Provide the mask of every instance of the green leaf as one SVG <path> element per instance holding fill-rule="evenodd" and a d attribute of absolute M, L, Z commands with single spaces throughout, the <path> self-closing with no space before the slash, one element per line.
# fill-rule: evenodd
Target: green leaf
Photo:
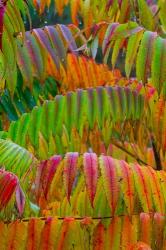
<path fill-rule="evenodd" d="M 136 72 L 138 80 L 142 80 L 144 84 L 145 83 L 146 83 L 151 69 L 151 65 L 152 57 L 154 49 L 154 42 L 158 34 L 153 32 L 147 31 L 145 32 L 144 33 L 141 42 L 141 44 L 138 52 L 136 64 Z"/>
<path fill-rule="evenodd" d="M 151 67 L 152 75 L 152 81 L 154 85 L 157 89 L 159 94 L 160 94 L 163 87 L 164 83 L 166 80 L 166 63 L 165 65 L 166 57 L 166 40 L 159 37 L 158 37 L 155 42 L 154 45 L 154 51 L 152 59 L 152 69 Z"/>
<path fill-rule="evenodd" d="M 125 60 L 125 71 L 128 78 L 129 78 L 131 71 L 134 65 L 134 64 L 137 54 L 141 39 L 142 39 L 143 34 L 143 30 L 141 30 L 141 31 L 133 35 L 129 38 L 127 48 Z"/>
<path fill-rule="evenodd" d="M 31 165 L 35 163 L 36 160 L 32 154 L 25 149 L 14 143 L 9 140 L 6 140 L 0 139 L 0 165 L 5 167 L 6 170 L 11 171 L 17 175 L 18 177 L 22 177 L 29 169 Z"/>
<path fill-rule="evenodd" d="M 143 26 L 148 30 L 152 30 L 152 32 L 155 28 L 155 24 L 152 11 L 151 10 L 147 4 L 145 0 L 138 0 L 137 3 L 138 1 L 139 15 L 140 21 Z"/>

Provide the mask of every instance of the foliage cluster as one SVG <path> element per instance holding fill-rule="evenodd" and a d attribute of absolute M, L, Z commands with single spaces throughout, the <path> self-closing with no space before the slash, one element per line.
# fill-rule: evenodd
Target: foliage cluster
<path fill-rule="evenodd" d="M 138 0 L 39 0 L 0 0 L 0 124 L 1 128 L 0 135 L 0 235 L 1 249 L 36 249 L 67 250 L 71 249 L 116 250 L 152 249 L 161 250 L 166 249 L 166 120 L 166 0 Z M 63 20 L 66 9 L 71 19 L 69 24 L 59 24 L 36 27 L 32 16 L 32 9 L 39 16 L 45 17 L 54 11 Z"/>

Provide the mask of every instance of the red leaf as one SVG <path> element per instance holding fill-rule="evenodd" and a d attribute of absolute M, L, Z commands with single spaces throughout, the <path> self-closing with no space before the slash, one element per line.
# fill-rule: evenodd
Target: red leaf
<path fill-rule="evenodd" d="M 44 192 L 45 199 L 47 199 L 48 192 L 55 173 L 58 165 L 59 165 L 60 161 L 61 161 L 62 157 L 58 155 L 56 155 L 47 160 L 42 161 L 38 167 L 35 183 L 36 187 L 36 195 L 38 199 Z"/>
<path fill-rule="evenodd" d="M 16 186 L 18 182 L 17 178 L 12 176 L 11 178 L 10 176 L 10 181 L 8 183 L 5 187 L 1 196 L 1 208 L 5 207 L 11 198 L 13 193 L 14 193 Z"/>
<path fill-rule="evenodd" d="M 45 196 L 47 199 L 47 193 L 48 195 L 49 188 L 53 179 L 55 173 L 59 164 L 62 159 L 63 158 L 59 155 L 56 155 L 50 158 L 50 166 L 48 172 L 47 179 L 46 183 L 47 182 L 45 189 Z"/>
<path fill-rule="evenodd" d="M 0 209 L 2 209 L 7 205 L 10 200 L 12 196 L 15 191 L 16 187 L 18 184 L 18 178 L 13 174 L 4 170 L 0 169 Z"/>
<path fill-rule="evenodd" d="M 100 222 L 97 226 L 94 231 L 93 245 L 93 249 L 96 250 L 103 250 L 104 248 L 104 244 L 105 232 L 104 225 Z"/>

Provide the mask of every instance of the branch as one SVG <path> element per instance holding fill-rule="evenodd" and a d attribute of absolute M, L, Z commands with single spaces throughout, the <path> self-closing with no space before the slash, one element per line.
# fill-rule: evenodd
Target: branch
<path fill-rule="evenodd" d="M 49 218 L 57 218 L 59 220 L 64 220 L 69 218 L 80 221 L 83 220 L 81 221 L 88 219 L 88 218 L 94 220 L 104 220 L 109 219 L 109 220 L 117 217 L 121 217 L 130 216 L 130 217 L 140 215 L 140 213 L 134 213 L 130 215 L 126 214 L 115 215 L 96 217 L 92 217 L 88 216 L 80 217 L 69 216 L 61 217 L 52 216 L 46 217 L 34 217 L 35 219 L 39 219 L 40 220 L 45 221 Z M 7 220 L 2 223 L 7 224 L 8 224 L 12 223 L 17 220 L 21 222 L 29 222 L 32 218 L 30 217 L 31 218 L 27 218 L 12 220 Z M 147 212 L 145 213 L 151 215 L 149 216 L 154 216 L 156 212 Z M 166 214 L 162 214 L 162 216 L 166 217 Z"/>
<path fill-rule="evenodd" d="M 158 171 L 162 170 L 162 165 L 159 153 L 157 150 L 155 142 L 153 137 L 151 134 L 151 141 L 154 154 L 154 156 L 156 164 L 156 170 Z"/>
<path fill-rule="evenodd" d="M 118 143 L 114 141 L 113 140 L 113 145 L 120 149 L 126 153 L 131 156 L 135 159 L 140 163 L 145 164 L 143 165 L 148 165 L 145 161 L 141 159 L 137 156 L 123 147 Z"/>

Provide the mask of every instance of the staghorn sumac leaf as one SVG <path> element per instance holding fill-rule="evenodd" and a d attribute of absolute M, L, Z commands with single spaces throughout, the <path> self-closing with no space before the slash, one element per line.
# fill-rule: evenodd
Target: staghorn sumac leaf
<path fill-rule="evenodd" d="M 111 110 L 110 110 L 113 121 L 117 120 L 115 119 L 120 119 L 120 111 L 119 102 L 117 96 L 117 94 L 115 88 L 109 86 L 108 88 L 107 86 L 107 91 L 110 97 L 110 100 Z"/>
<path fill-rule="evenodd" d="M 64 174 L 63 172 L 64 183 L 66 191 L 68 201 L 70 202 L 70 197 L 72 190 L 72 186 L 73 188 L 74 181 L 76 177 L 77 169 L 78 153 L 67 153 L 65 158 L 64 167 Z"/>
<path fill-rule="evenodd" d="M 166 194 L 164 190 L 165 190 L 166 186 L 166 174 L 164 170 L 160 170 L 162 171 L 157 171 L 157 174 L 160 185 L 160 189 L 163 195 L 164 199 L 165 203 L 166 201 Z"/>
<path fill-rule="evenodd" d="M 93 129 L 95 122 L 97 119 L 98 114 L 97 113 L 97 109 L 96 111 L 95 107 L 97 104 L 97 92 L 94 90 L 96 89 L 90 88 L 88 90 L 88 100 L 87 98 L 88 106 L 88 118 L 89 124 L 91 129 Z"/>
<path fill-rule="evenodd" d="M 155 236 L 155 241 L 152 241 L 153 245 L 153 248 L 156 249 L 162 249 L 164 236 L 164 229 L 165 219 L 164 215 L 163 215 L 160 213 L 156 213 L 154 214 L 153 223 L 153 233 Z"/>
<path fill-rule="evenodd" d="M 79 91 L 78 89 L 77 96 L 77 115 L 76 126 L 80 134 L 81 137 L 83 133 L 83 124 L 86 123 L 87 117 L 88 108 L 87 103 L 87 91 L 80 89 Z"/>
<path fill-rule="evenodd" d="M 145 31 L 142 38 L 138 53 L 137 57 L 136 66 L 136 72 L 138 79 L 143 81 L 143 83 L 146 83 L 150 72 L 151 71 L 151 67 L 152 57 L 154 49 L 154 43 L 157 36 L 157 33 L 155 32 Z"/>
<path fill-rule="evenodd" d="M 99 125 L 101 129 L 103 126 L 104 128 L 104 124 L 105 120 L 109 117 L 109 111 L 110 113 L 109 106 L 109 97 L 107 93 L 107 89 L 102 87 L 98 87 L 96 90 L 97 94 L 97 101 L 98 109 L 96 113 L 97 113 L 97 118 L 96 116 Z M 103 106 L 105 107 L 103 110 Z"/>
<path fill-rule="evenodd" d="M 135 224 L 132 222 L 130 217 L 129 216 L 125 216 L 122 218 L 121 241 L 121 246 L 123 250 L 128 249 L 131 244 L 136 242 L 137 240 L 137 230 L 138 230 L 136 222 Z"/>
<path fill-rule="evenodd" d="M 79 58 L 78 56 L 78 61 L 80 69 L 80 73 L 82 81 L 82 85 L 83 83 L 83 81 L 86 85 L 89 81 L 88 71 L 87 64 L 87 59 L 85 57 L 81 56 Z"/>
<path fill-rule="evenodd" d="M 126 75 L 129 79 L 130 74 L 136 58 L 140 42 L 142 38 L 143 34 L 143 30 L 139 30 L 141 31 L 133 35 L 129 38 L 127 48 L 125 62 L 125 69 Z"/>
<path fill-rule="evenodd" d="M 54 27 L 50 26 L 46 26 L 45 29 L 45 30 L 47 33 L 51 41 L 52 46 L 55 47 L 56 50 L 62 64 L 62 65 L 66 66 L 66 50 L 68 49 L 66 49 L 62 40 L 58 32 Z"/>
<path fill-rule="evenodd" d="M 116 86 L 116 91 L 118 98 L 119 103 L 118 103 L 120 110 L 120 116 L 122 120 L 125 119 L 127 112 L 128 114 L 127 110 L 127 106 L 126 97 L 124 89 L 119 87 L 120 86 Z"/>
<path fill-rule="evenodd" d="M 30 119 L 31 121 L 35 126 L 29 126 L 28 132 L 29 136 L 29 138 L 31 142 L 35 147 L 36 148 L 38 147 L 39 143 L 38 131 L 41 125 L 42 111 L 41 107 L 38 108 L 37 106 L 32 110 Z"/>
<path fill-rule="evenodd" d="M 69 133 L 71 133 L 72 127 L 75 126 L 77 115 L 77 97 L 75 93 L 69 92 L 68 92 L 66 96 L 65 103 L 66 108 L 65 110 L 66 112 L 64 114 L 64 122 L 66 126 L 67 130 L 68 128 Z M 71 118 L 72 115 L 72 120 Z"/>
<path fill-rule="evenodd" d="M 152 32 L 155 28 L 155 20 L 153 16 L 153 14 L 151 10 L 147 4 L 145 0 L 138 0 L 138 2 L 139 16 L 141 25 L 143 26 L 148 30 L 152 30 Z"/>
<path fill-rule="evenodd" d="M 83 161 L 84 169 L 85 179 L 86 183 L 87 191 L 88 192 L 92 208 L 93 207 L 95 206 L 93 204 L 96 192 L 97 185 L 98 171 L 98 166 L 97 155 L 94 153 L 85 153 L 83 157 Z"/>
<path fill-rule="evenodd" d="M 129 0 L 122 0 L 124 1 L 119 1 L 120 10 L 119 23 L 124 23 L 130 18 L 131 4 Z"/>
<path fill-rule="evenodd" d="M 120 161 L 120 166 L 118 170 L 120 170 L 120 175 L 122 188 L 122 192 L 124 196 L 124 199 L 127 210 L 130 216 L 131 215 L 132 215 L 134 207 L 134 190 L 135 192 L 134 184 L 134 180 L 131 167 L 124 161 Z"/>
<path fill-rule="evenodd" d="M 71 16 L 72 22 L 76 25 L 80 24 L 79 23 L 79 19 L 78 21 L 77 15 L 81 4 L 80 1 L 80 0 L 70 0 L 71 10 Z"/>
<path fill-rule="evenodd" d="M 1 210 L 5 208 L 8 204 L 15 193 L 16 197 L 17 207 L 21 215 L 22 211 L 23 213 L 24 205 L 24 198 L 21 200 L 23 201 L 22 203 L 18 203 L 18 193 L 17 189 L 19 185 L 19 192 L 22 193 L 22 190 L 20 186 L 18 178 L 14 174 L 1 169 L 0 170 L 0 208 Z"/>
<path fill-rule="evenodd" d="M 105 230 L 104 225 L 100 222 L 99 222 L 94 230 L 93 241 L 93 249 L 96 250 L 100 250 L 104 249 L 105 234 Z"/>
<path fill-rule="evenodd" d="M 16 202 L 19 213 L 19 215 L 22 215 L 24 210 L 25 202 L 25 196 L 23 190 L 21 188 L 20 184 L 17 184 L 16 191 Z"/>
<path fill-rule="evenodd" d="M 43 80 L 45 76 L 45 71 L 44 69 L 45 65 L 41 51 L 41 48 L 34 36 L 29 32 L 26 32 L 26 41 L 25 45 L 27 49 L 31 59 L 31 64 L 33 65 L 32 69 L 34 76 L 35 76 L 40 79 Z"/>
<path fill-rule="evenodd" d="M 57 155 L 53 156 L 50 159 L 50 164 L 46 180 L 45 195 L 47 199 L 47 197 L 48 191 L 51 184 L 56 171 L 59 164 L 61 160 L 61 156 L 58 155 L 56 156 Z"/>
<path fill-rule="evenodd" d="M 57 250 L 63 250 L 66 242 L 67 241 L 67 237 L 69 233 L 71 226 L 72 228 L 73 223 L 75 223 L 75 219 L 73 218 L 68 218 L 66 217 L 63 221 L 61 228 L 59 232 L 60 232 L 59 236 L 59 240 L 57 246 Z"/>
<path fill-rule="evenodd" d="M 160 10 L 159 13 L 160 19 L 165 30 L 166 30 L 166 26 L 165 13 L 166 5 L 166 1 L 159 0 L 158 2 L 158 6 Z"/>
<path fill-rule="evenodd" d="M 19 177 L 23 177 L 22 176 L 25 172 L 29 170 L 30 166 L 31 166 L 35 163 L 36 159 L 35 158 L 30 152 L 9 140 L 0 139 L 0 164 L 5 166 L 6 170 L 12 171 L 14 173 Z"/>
<path fill-rule="evenodd" d="M 156 211 L 161 212 L 159 213 L 164 213 L 165 209 L 164 199 L 163 192 L 162 194 L 161 189 L 159 185 L 159 180 L 157 176 L 156 171 L 154 170 L 150 167 L 147 168 L 147 173 L 149 173 L 149 176 L 151 188 L 153 196 L 152 195 L 154 205 L 156 209 Z"/>
<path fill-rule="evenodd" d="M 52 156 L 50 159 L 42 161 L 40 163 L 38 166 L 36 174 L 35 185 L 35 191 L 37 199 L 39 200 L 39 199 L 42 195 L 47 202 L 48 197 L 48 193 L 52 182 L 58 166 L 60 162 L 62 159 L 60 155 L 54 155 L 56 156 Z"/>
<path fill-rule="evenodd" d="M 4 177 L 4 181 L 2 187 L 1 185 L 0 200 L 0 209 L 2 210 L 9 202 L 12 196 L 15 191 L 18 181 L 16 177 L 9 173 L 6 173 Z"/>
<path fill-rule="evenodd" d="M 152 221 L 149 214 L 143 213 L 141 213 L 140 216 L 140 229 L 141 233 L 140 238 L 141 241 L 147 243 L 149 245 L 151 245 L 152 235 L 151 237 L 151 232 L 152 228 L 151 223 Z"/>
<path fill-rule="evenodd" d="M 30 218 L 29 223 L 28 221 L 27 231 L 27 235 L 28 241 L 26 243 L 27 248 L 26 248 L 27 250 L 31 249 L 35 250 L 39 249 L 41 236 L 41 233 L 44 226 L 44 221 L 41 220 L 37 218 Z"/>
<path fill-rule="evenodd" d="M 158 91 L 159 95 L 161 93 L 162 89 L 163 87 L 164 89 L 164 84 L 163 84 L 166 80 L 166 68 L 165 64 L 166 56 L 166 40 L 158 36 L 154 43 L 154 53 L 153 53 L 151 69 L 152 73 L 152 82 L 154 86 L 155 86 Z"/>
<path fill-rule="evenodd" d="M 116 216 L 111 219 L 110 224 L 106 232 L 105 239 L 105 249 L 118 250 L 119 250 L 119 247 L 121 243 L 121 231 L 122 219 L 123 218 L 119 217 Z"/>
<path fill-rule="evenodd" d="M 102 174 L 103 182 L 103 184 L 108 201 L 111 209 L 112 214 L 115 214 L 117 205 L 118 204 L 119 194 L 119 185 L 117 181 L 117 180 L 116 163 L 114 159 L 108 156 L 101 156 L 100 161 L 100 166 Z"/>
<path fill-rule="evenodd" d="M 55 109 L 56 119 L 54 118 L 52 126 L 55 126 L 55 131 L 58 135 L 60 133 L 61 135 L 62 129 L 62 122 L 64 118 L 63 113 L 64 112 L 66 108 L 65 104 L 65 100 L 64 96 L 58 95 L 55 98 Z"/>
<path fill-rule="evenodd" d="M 113 36 L 115 31 L 118 26 L 118 23 L 114 23 L 109 25 L 105 34 L 105 36 L 103 40 L 102 48 L 102 52 L 104 56 L 107 52 L 107 50 L 110 44 L 110 42 Z"/>
<path fill-rule="evenodd" d="M 31 88 L 32 89 L 33 78 L 32 75 L 32 66 L 30 58 L 27 50 L 24 43 L 22 46 L 22 44 L 18 39 L 17 46 L 18 46 L 17 53 L 17 62 L 23 77 L 25 84 Z"/>
<path fill-rule="evenodd" d="M 36 38 L 37 40 L 38 38 L 39 43 L 46 49 L 54 62 L 58 70 L 59 70 L 60 66 L 60 64 L 56 49 L 53 46 L 50 42 L 49 38 L 46 32 L 45 31 L 45 30 L 38 28 L 39 29 L 34 29 L 33 32 Z"/>
<path fill-rule="evenodd" d="M 40 243 L 40 247 L 38 247 L 42 250 L 51 250 L 55 249 L 55 245 L 57 240 L 56 237 L 58 232 L 59 226 L 58 219 L 54 218 L 48 217 L 42 230 L 41 234 Z"/>
<path fill-rule="evenodd" d="M 70 50 L 71 52 L 77 55 L 77 51 L 75 50 L 77 50 L 77 46 L 70 30 L 68 27 L 62 24 L 59 24 L 58 26 L 62 33 L 63 37 L 64 37 L 67 44 L 67 46 Z"/>
<path fill-rule="evenodd" d="M 15 222 L 10 223 L 8 230 L 8 239 L 6 247 L 7 250 L 11 249 L 15 250 L 20 249 L 20 250 L 25 249 L 26 244 L 27 230 L 27 225 L 24 223 L 19 222 L 19 220 L 13 221 Z"/>
<path fill-rule="evenodd" d="M 134 164 L 134 166 L 132 168 L 134 175 L 135 187 L 137 191 L 141 205 L 143 208 L 144 212 L 149 212 L 151 211 L 153 206 L 152 205 L 152 196 L 151 189 L 148 176 L 146 172 L 146 167 L 141 167 L 137 164 Z"/>

